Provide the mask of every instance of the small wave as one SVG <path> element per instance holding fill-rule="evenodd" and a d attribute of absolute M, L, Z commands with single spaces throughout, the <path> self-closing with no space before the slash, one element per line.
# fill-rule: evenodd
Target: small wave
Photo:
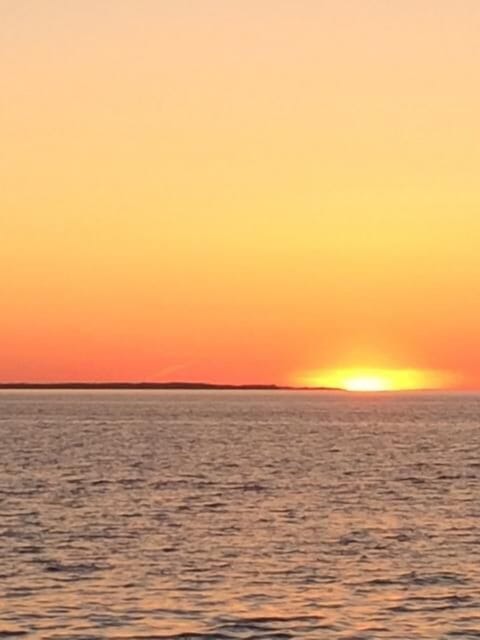
<path fill-rule="evenodd" d="M 67 573 L 79 575 L 88 574 L 99 571 L 102 571 L 111 568 L 110 565 L 103 565 L 95 563 L 65 563 L 54 561 L 42 561 L 41 564 L 44 564 L 44 571 L 50 573 Z"/>
<path fill-rule="evenodd" d="M 467 579 L 463 576 L 459 574 L 448 572 L 429 574 L 420 575 L 414 572 L 404 576 L 408 583 L 422 586 L 435 585 L 463 585 L 467 583 Z"/>

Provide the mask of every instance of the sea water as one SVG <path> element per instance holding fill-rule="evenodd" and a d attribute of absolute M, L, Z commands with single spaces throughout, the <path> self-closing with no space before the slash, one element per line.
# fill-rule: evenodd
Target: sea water
<path fill-rule="evenodd" d="M 315 392 L 36 392 L 0 392 L 0 637 L 67 640 L 176 638 L 181 639 L 353 639 L 480 638 L 480 395 L 470 394 L 358 394 Z"/>

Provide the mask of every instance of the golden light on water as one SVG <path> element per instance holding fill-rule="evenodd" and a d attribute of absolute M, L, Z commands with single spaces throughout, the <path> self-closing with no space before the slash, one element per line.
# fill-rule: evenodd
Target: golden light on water
<path fill-rule="evenodd" d="M 337 369 L 315 372 L 305 378 L 309 386 L 313 386 L 337 388 L 354 392 L 378 392 L 442 388 L 448 386 L 449 376 L 443 373 L 412 369 L 376 369 L 359 367 L 357 368 Z"/>

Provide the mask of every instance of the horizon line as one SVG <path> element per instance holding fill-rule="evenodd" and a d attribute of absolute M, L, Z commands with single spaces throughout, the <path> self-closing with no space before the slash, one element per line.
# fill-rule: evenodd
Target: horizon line
<path fill-rule="evenodd" d="M 479 390 L 469 389 L 416 388 L 408 389 L 391 389 L 372 391 L 354 391 L 341 387 L 281 385 L 273 383 L 245 383 L 239 384 L 181 381 L 154 382 L 150 381 L 133 382 L 119 381 L 113 381 L 93 382 L 89 381 L 45 382 L 16 382 L 0 382 L 0 390 L 163 390 L 225 390 L 252 391 L 256 390 L 275 391 L 322 391 L 370 394 L 380 393 L 384 394 L 389 393 L 428 392 L 437 393 L 470 391 L 474 392 Z"/>

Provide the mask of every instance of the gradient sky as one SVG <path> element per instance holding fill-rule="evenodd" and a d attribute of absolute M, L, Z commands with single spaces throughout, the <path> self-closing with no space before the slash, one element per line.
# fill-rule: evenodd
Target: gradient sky
<path fill-rule="evenodd" d="M 444 372 L 455 386 L 480 389 L 480 3 L 476 0 L 241 0 L 0 0 L 0 380 L 182 380 L 289 383 L 322 379 L 323 371 L 366 367 Z"/>

